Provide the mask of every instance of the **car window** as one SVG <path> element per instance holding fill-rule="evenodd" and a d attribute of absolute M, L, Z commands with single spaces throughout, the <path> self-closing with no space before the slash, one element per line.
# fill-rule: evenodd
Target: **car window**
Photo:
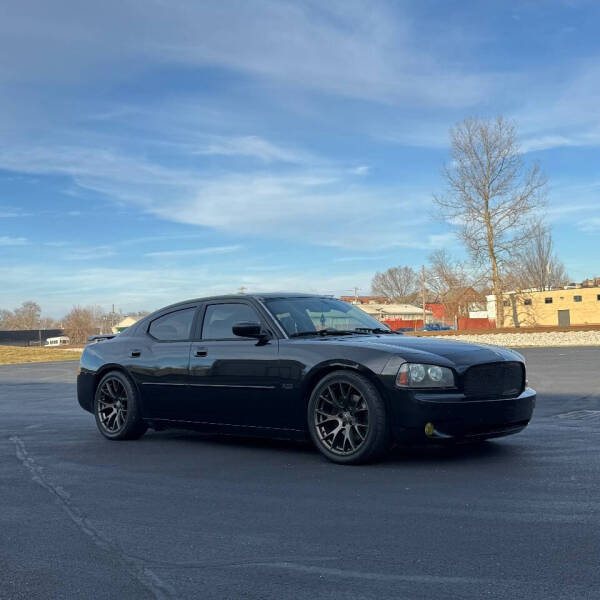
<path fill-rule="evenodd" d="M 268 308 L 289 335 L 305 332 L 317 331 L 322 329 L 353 330 L 359 328 L 382 328 L 387 329 L 386 325 L 379 322 L 360 309 L 348 303 L 332 298 L 306 297 L 286 298 L 270 300 L 266 302 Z"/>
<path fill-rule="evenodd" d="M 190 308 L 166 314 L 156 319 L 151 323 L 148 332 L 155 338 L 162 341 L 181 341 L 190 339 L 192 324 L 196 308 Z"/>
<path fill-rule="evenodd" d="M 206 310 L 202 330 L 202 339 L 239 339 L 232 333 L 232 326 L 237 323 L 242 322 L 260 322 L 260 319 L 256 311 L 248 305 L 243 303 L 225 303 L 221 304 L 209 305 Z"/>

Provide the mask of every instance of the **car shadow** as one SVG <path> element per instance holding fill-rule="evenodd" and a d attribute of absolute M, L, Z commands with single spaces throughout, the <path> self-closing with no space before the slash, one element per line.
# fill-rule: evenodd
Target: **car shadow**
<path fill-rule="evenodd" d="M 329 462 L 318 451 L 310 441 L 301 441 L 232 435 L 207 433 L 190 430 L 170 430 L 150 432 L 141 439 L 150 442 L 157 439 L 177 441 L 193 445 L 199 444 L 208 445 L 215 449 L 231 450 L 243 452 L 250 450 L 260 455 L 264 452 L 279 452 L 281 456 L 287 454 L 290 459 L 297 458 Z M 494 458 L 509 457 L 519 450 L 496 439 L 466 444 L 431 444 L 394 446 L 387 454 L 374 464 L 392 464 L 399 463 L 408 464 L 472 461 L 487 460 Z"/>

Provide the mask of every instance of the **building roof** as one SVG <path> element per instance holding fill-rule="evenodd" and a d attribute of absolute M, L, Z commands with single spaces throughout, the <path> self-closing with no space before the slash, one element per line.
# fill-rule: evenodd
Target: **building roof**
<path fill-rule="evenodd" d="M 384 304 L 388 302 L 387 298 L 383 296 L 340 296 L 340 300 L 350 303 L 364 304 L 368 304 L 377 303 Z"/>
<path fill-rule="evenodd" d="M 423 314 L 423 308 L 414 305 L 406 304 L 365 304 L 356 306 L 368 314 L 387 315 L 400 315 L 404 314 L 408 315 Z M 431 315 L 434 313 L 429 310 L 425 310 L 425 315 Z"/>
<path fill-rule="evenodd" d="M 141 319 L 128 316 L 112 327 L 112 332 L 116 334 L 117 333 L 121 332 L 131 326 L 138 322 Z"/>
<path fill-rule="evenodd" d="M 117 328 L 126 327 L 128 327 L 134 324 L 138 321 L 138 319 L 128 316 L 127 316 L 118 323 L 116 325 Z"/>

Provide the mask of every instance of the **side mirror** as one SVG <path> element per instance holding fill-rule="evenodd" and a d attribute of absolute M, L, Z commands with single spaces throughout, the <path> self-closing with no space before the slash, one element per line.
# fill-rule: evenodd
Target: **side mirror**
<path fill-rule="evenodd" d="M 268 334 L 264 331 L 259 323 L 255 322 L 241 322 L 235 323 L 232 327 L 232 331 L 234 335 L 241 337 L 252 338 L 262 340 L 267 338 Z"/>

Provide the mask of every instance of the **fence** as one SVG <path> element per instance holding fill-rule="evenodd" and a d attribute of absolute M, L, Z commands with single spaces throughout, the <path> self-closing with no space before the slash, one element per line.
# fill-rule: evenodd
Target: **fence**
<path fill-rule="evenodd" d="M 391 319 L 388 319 L 381 322 L 389 326 L 392 330 L 405 329 L 417 330 L 423 326 L 423 319 L 417 320 Z"/>
<path fill-rule="evenodd" d="M 458 317 L 457 320 L 457 330 L 478 329 L 495 329 L 495 322 L 491 321 L 487 318 L 480 318 Z"/>
<path fill-rule="evenodd" d="M 0 345 L 19 346 L 24 346 L 39 345 L 43 345 L 47 337 L 54 337 L 63 335 L 63 330 L 59 329 L 44 329 L 40 330 L 36 329 L 34 330 L 0 330 Z"/>

